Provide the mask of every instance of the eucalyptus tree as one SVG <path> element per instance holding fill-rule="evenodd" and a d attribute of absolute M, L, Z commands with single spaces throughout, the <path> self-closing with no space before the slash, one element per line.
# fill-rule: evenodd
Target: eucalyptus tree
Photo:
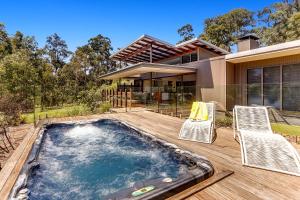
<path fill-rule="evenodd" d="M 229 51 L 231 51 L 232 46 L 236 43 L 239 37 L 247 33 L 251 32 L 253 27 L 255 24 L 254 13 L 246 9 L 234 9 L 226 14 L 206 19 L 204 23 L 204 32 L 199 36 L 203 39 Z"/>
<path fill-rule="evenodd" d="M 260 37 L 263 45 L 270 45 L 284 42 L 296 39 L 300 39 L 299 29 L 299 15 L 300 9 L 298 0 L 289 1 L 291 0 L 283 0 L 282 2 L 278 2 L 264 8 L 258 12 L 258 20 L 259 24 L 256 30 L 257 33 Z"/>
<path fill-rule="evenodd" d="M 177 32 L 180 36 L 182 39 L 178 42 L 176 43 L 178 44 L 189 40 L 195 37 L 195 34 L 192 32 L 194 31 L 192 26 L 191 24 L 187 24 L 183 26 L 177 30 Z"/>
<path fill-rule="evenodd" d="M 4 24 L 2 23 L 0 23 L 0 59 L 5 57 L 7 55 L 11 53 L 12 51 L 11 43 L 8 35 Z"/>
<path fill-rule="evenodd" d="M 71 51 L 68 50 L 68 47 L 65 41 L 56 33 L 54 33 L 54 34 L 47 37 L 46 44 L 44 48 L 47 56 L 48 56 L 49 60 L 56 72 L 63 67 L 66 63 L 67 58 L 71 55 Z"/>

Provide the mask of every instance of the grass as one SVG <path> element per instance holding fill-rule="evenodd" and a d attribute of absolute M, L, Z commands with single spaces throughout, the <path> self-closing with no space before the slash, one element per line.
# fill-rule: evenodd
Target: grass
<path fill-rule="evenodd" d="M 93 114 L 89 108 L 83 105 L 66 105 L 66 106 L 59 108 L 50 108 L 44 111 L 37 109 L 36 118 L 43 119 L 47 118 L 45 117 L 52 118 L 56 118 L 72 116 L 76 116 Z M 279 133 L 283 135 L 298 136 L 300 136 L 300 126 L 289 125 L 285 124 L 277 123 L 272 123 L 271 125 L 274 132 Z M 218 127 L 230 127 L 232 123 L 232 119 L 226 117 L 224 118 L 218 118 L 216 121 Z M 33 123 L 34 119 L 34 117 L 33 113 L 24 113 L 26 114 L 22 114 L 22 119 L 23 123 Z M 101 113 L 105 112 L 109 110 L 110 106 L 108 103 L 104 103 L 100 105 L 100 106 L 96 111 L 96 113 Z"/>
<path fill-rule="evenodd" d="M 83 105 L 66 105 L 66 106 L 59 108 L 48 108 L 47 110 L 41 111 L 39 107 L 36 110 L 36 119 L 45 119 L 46 117 L 51 118 L 57 118 L 75 116 L 86 115 L 93 114 L 93 113 L 89 108 Z M 21 115 L 22 121 L 24 123 L 33 123 L 34 121 L 34 114 L 32 113 L 26 113 Z M 108 111 L 110 107 L 110 105 L 106 103 L 104 103 L 100 105 L 100 106 L 94 113 L 102 113 Z"/>
<path fill-rule="evenodd" d="M 271 125 L 274 132 L 279 133 L 283 135 L 298 136 L 300 136 L 300 126 L 290 125 L 278 123 L 272 123 Z"/>

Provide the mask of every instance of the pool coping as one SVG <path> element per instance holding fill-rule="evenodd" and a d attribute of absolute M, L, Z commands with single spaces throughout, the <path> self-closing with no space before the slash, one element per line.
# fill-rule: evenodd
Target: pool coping
<path fill-rule="evenodd" d="M 117 118 L 106 115 L 97 115 L 87 119 L 86 118 L 80 119 L 81 118 L 71 119 L 58 119 L 44 120 L 38 124 L 38 125 L 35 129 L 31 128 L 19 146 L 16 150 L 11 156 L 6 163 L 3 168 L 0 172 L 0 195 L 4 200 L 8 198 L 20 174 L 25 163 L 40 132 L 42 127 L 46 124 L 56 124 L 77 123 L 81 123 L 97 121 L 101 119 L 109 119 L 118 120 Z M 215 183 L 232 174 L 233 174 L 233 171 L 227 170 L 223 170 L 219 172 L 210 178 L 203 181 L 191 187 L 191 188 L 195 188 L 189 192 L 185 193 L 183 196 L 187 196 L 196 191 L 200 191 L 200 190 L 209 186 Z M 153 137 L 157 137 L 143 130 L 137 128 L 126 122 L 121 122 L 132 128 L 136 129 L 141 132 L 145 132 Z M 158 136 L 157 139 L 161 139 Z M 182 195 L 181 193 L 176 195 Z M 168 142 L 167 140 L 164 141 Z"/>

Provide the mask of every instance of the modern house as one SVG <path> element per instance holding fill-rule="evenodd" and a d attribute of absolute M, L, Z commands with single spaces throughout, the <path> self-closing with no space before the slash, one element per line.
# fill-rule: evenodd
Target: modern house
<path fill-rule="evenodd" d="M 216 101 L 229 110 L 236 104 L 243 105 L 250 105 L 255 104 L 273 106 L 279 109 L 284 110 L 300 111 L 300 40 L 259 48 L 259 38 L 251 34 L 240 38 L 238 42 L 238 53 L 231 53 L 199 38 L 195 38 L 191 40 L 175 45 L 171 44 L 147 35 L 142 36 L 124 48 L 113 54 L 110 58 L 123 63 L 128 63 L 128 66 L 117 71 L 112 72 L 102 76 L 101 79 L 112 80 L 127 80 L 135 89 L 149 94 L 151 98 L 156 98 L 157 88 L 160 88 L 160 96 L 161 100 L 167 100 L 169 93 L 181 91 L 182 95 L 182 100 L 193 98 L 193 100 L 212 101 Z"/>

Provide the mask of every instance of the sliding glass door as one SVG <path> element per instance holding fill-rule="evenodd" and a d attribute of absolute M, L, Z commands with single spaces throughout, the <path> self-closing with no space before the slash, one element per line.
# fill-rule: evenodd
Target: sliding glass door
<path fill-rule="evenodd" d="M 248 69 L 247 72 L 247 101 L 248 105 L 261 105 L 272 106 L 279 109 L 280 107 L 280 68 L 281 67 L 278 66 L 274 67 L 258 68 Z"/>
<path fill-rule="evenodd" d="M 279 66 L 277 67 L 269 67 L 263 68 L 263 105 L 270 106 L 280 109 L 281 105 L 280 104 L 280 68 Z"/>
<path fill-rule="evenodd" d="M 283 66 L 283 70 L 282 74 L 283 82 L 282 86 L 283 90 L 283 105 L 282 105 L 284 110 L 296 111 L 300 111 L 300 64 L 297 64 L 293 65 L 289 65 Z"/>
<path fill-rule="evenodd" d="M 262 69 L 260 68 L 257 68 L 253 69 L 248 69 L 247 74 L 247 101 L 248 105 L 262 105 Z"/>

